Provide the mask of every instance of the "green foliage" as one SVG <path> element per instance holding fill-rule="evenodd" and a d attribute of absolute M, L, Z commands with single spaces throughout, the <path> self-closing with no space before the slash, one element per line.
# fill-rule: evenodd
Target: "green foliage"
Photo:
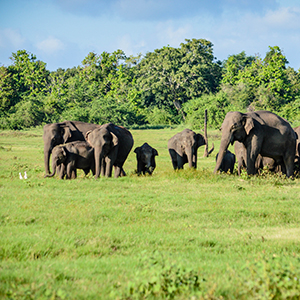
<path fill-rule="evenodd" d="M 236 55 L 232 55 L 228 57 L 228 58 L 223 64 L 223 74 L 222 81 L 220 81 L 224 84 L 235 85 L 237 82 L 239 78 L 238 76 L 240 72 L 244 70 L 246 66 L 250 65 L 255 61 L 255 57 L 251 56 L 246 56 L 246 54 L 243 50 L 242 52 Z"/>
<path fill-rule="evenodd" d="M 137 271 L 135 275 L 135 281 L 129 283 L 127 288 L 128 290 L 126 294 L 121 296 L 120 299 L 147 299 L 151 298 L 168 299 L 173 299 L 183 295 L 190 296 L 200 291 L 201 289 L 200 282 L 205 280 L 203 279 L 199 279 L 199 274 L 193 270 L 185 268 L 183 265 L 174 263 L 167 259 L 160 253 L 155 253 L 149 257 L 148 256 L 142 257 L 141 262 L 143 270 Z M 112 296 L 116 296 L 114 292 L 113 292 Z"/>
<path fill-rule="evenodd" d="M 221 70 L 218 64 L 214 62 L 214 58 L 212 48 L 213 46 L 211 42 L 201 39 L 194 39 L 192 40 L 186 40 L 186 44 L 182 43 L 181 48 L 165 47 L 161 49 L 157 49 L 153 52 L 149 53 L 142 59 L 137 68 L 137 84 L 141 90 L 144 100 L 145 106 L 150 107 L 156 106 L 160 109 L 168 109 L 172 108 L 174 115 L 176 111 L 180 114 L 181 105 L 189 100 L 202 94 L 216 91 L 221 75 Z"/>
<path fill-rule="evenodd" d="M 225 73 L 223 77 L 223 81 L 222 90 L 227 93 L 233 100 L 233 105 L 240 108 L 245 109 L 250 106 L 255 110 L 264 110 L 279 111 L 285 105 L 289 104 L 292 100 L 292 83 L 290 79 L 295 77 L 290 70 L 288 73 L 286 69 L 287 60 L 278 46 L 270 47 L 264 59 L 256 57 L 255 60 L 246 58 L 242 51 L 238 62 L 242 62 L 242 66 L 236 63 L 236 59 L 232 55 L 225 65 Z"/>
<path fill-rule="evenodd" d="M 166 110 L 162 109 L 157 108 L 159 107 L 154 107 L 153 109 L 149 109 L 149 111 L 147 114 L 146 118 L 149 124 L 152 125 L 169 125 L 172 123 L 173 115 Z"/>
<path fill-rule="evenodd" d="M 207 125 L 213 128 L 217 128 L 220 127 L 222 123 L 227 112 L 234 110 L 229 100 L 227 95 L 223 92 L 218 92 L 220 93 L 214 94 L 204 95 L 199 98 L 193 99 L 185 104 L 183 109 L 187 115 L 186 119 L 186 123 L 192 126 L 192 128 L 197 128 L 204 125 L 205 109 L 207 109 L 208 113 L 208 120 Z"/>
<path fill-rule="evenodd" d="M 46 70 L 46 64 L 24 49 L 11 54 L 12 65 L 5 67 L 0 65 L 0 129 L 24 128 L 69 119 L 95 123 L 114 122 L 120 125 L 133 126 L 184 124 L 197 128 L 203 124 L 204 110 L 208 109 L 209 127 L 219 127 L 227 111 L 232 110 L 245 111 L 249 108 L 253 110 L 270 110 L 295 123 L 299 122 L 300 73 L 291 68 L 286 67 L 288 61 L 278 46 L 270 47 L 264 59 L 246 55 L 244 51 L 238 54 L 229 56 L 222 64 L 214 58 L 212 42 L 202 39 L 187 39 L 177 48 L 167 46 L 142 55 L 127 57 L 121 49 L 111 53 L 105 52 L 99 55 L 91 51 L 85 58 L 80 66 L 65 70 L 61 69 L 51 73 Z"/>
<path fill-rule="evenodd" d="M 257 260 L 255 263 L 248 263 L 245 270 L 247 271 L 242 279 L 242 284 L 239 297 L 247 299 L 264 299 L 268 300 L 275 299 L 300 299 L 300 260 L 290 258 L 288 262 L 275 255 L 272 259 L 265 258 Z"/>

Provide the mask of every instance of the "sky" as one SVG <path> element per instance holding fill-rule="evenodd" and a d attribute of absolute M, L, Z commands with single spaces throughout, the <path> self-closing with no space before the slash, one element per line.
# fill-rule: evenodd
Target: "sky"
<path fill-rule="evenodd" d="M 12 64 L 11 55 L 19 50 L 25 50 L 35 55 L 37 59 L 46 63 L 46 67 L 50 72 L 61 68 L 65 69 L 80 66 L 90 51 L 100 55 L 103 51 L 111 53 L 119 49 L 123 50 L 127 56 L 148 53 L 165 46 L 178 47 L 188 39 L 205 39 L 213 43 L 214 56 L 219 60 L 223 61 L 231 55 L 245 51 L 246 55 L 259 55 L 263 59 L 270 46 L 279 46 L 289 62 L 289 66 L 298 71 L 300 67 L 300 0 L 147 0 L 0 0 L 0 65 L 8 66 Z"/>

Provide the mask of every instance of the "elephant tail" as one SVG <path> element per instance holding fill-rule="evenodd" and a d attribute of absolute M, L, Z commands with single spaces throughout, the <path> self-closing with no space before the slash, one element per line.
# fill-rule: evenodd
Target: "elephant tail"
<path fill-rule="evenodd" d="M 214 143 L 212 143 L 212 148 L 209 150 L 208 155 L 210 155 L 214 150 Z"/>

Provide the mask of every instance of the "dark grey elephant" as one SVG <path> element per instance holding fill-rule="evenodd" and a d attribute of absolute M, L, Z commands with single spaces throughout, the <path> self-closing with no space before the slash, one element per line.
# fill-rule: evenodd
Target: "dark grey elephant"
<path fill-rule="evenodd" d="M 94 176 L 95 170 L 94 149 L 85 141 L 77 141 L 55 146 L 52 151 L 52 164 L 53 174 L 46 174 L 45 177 L 52 177 L 55 175 L 57 166 L 61 166 L 59 176 L 62 180 L 66 174 L 66 179 L 71 179 L 76 178 L 76 169 L 82 169 L 85 173 L 87 175 L 91 169 Z"/>
<path fill-rule="evenodd" d="M 204 138 L 201 134 L 197 134 L 193 131 L 189 129 L 186 129 L 178 133 L 168 140 L 168 148 L 169 152 L 172 162 L 174 170 L 179 169 L 183 169 L 183 164 L 189 163 L 189 167 L 197 168 L 197 151 L 199 147 L 206 144 Z"/>
<path fill-rule="evenodd" d="M 53 148 L 58 145 L 74 141 L 85 141 L 85 135 L 87 131 L 92 130 L 100 126 L 100 125 L 93 124 L 76 121 L 64 121 L 66 122 L 46 124 L 43 129 L 44 151 L 44 155 L 45 173 L 48 174 L 50 173 L 49 166 L 49 162 L 51 153 Z"/>
<path fill-rule="evenodd" d="M 295 126 L 294 130 L 297 135 L 296 145 L 295 162 L 295 170 L 299 175 L 300 169 L 300 126 L 296 127 Z"/>
<path fill-rule="evenodd" d="M 237 112 L 231 112 L 227 113 L 221 127 L 222 133 L 221 143 L 218 157 L 214 173 L 219 169 L 225 153 L 230 143 L 232 144 L 236 141 L 242 142 L 246 148 L 247 156 L 246 160 L 247 174 L 252 175 L 256 173 L 255 164 L 258 154 L 264 156 L 273 158 L 276 162 L 282 159 L 286 170 L 287 178 L 293 175 L 296 144 L 296 134 L 288 122 L 282 118 L 271 112 L 267 111 L 258 111 L 245 113 Z"/>
<path fill-rule="evenodd" d="M 143 173 L 145 175 L 146 172 L 151 175 L 156 167 L 155 156 L 159 156 L 157 150 L 151 147 L 148 143 L 144 143 L 142 146 L 135 148 L 134 152 L 136 153 L 137 163 L 137 173 L 139 174 Z"/>
<path fill-rule="evenodd" d="M 272 158 L 268 157 L 264 157 L 259 154 L 256 159 L 255 166 L 256 172 L 260 173 L 260 170 L 267 168 L 269 171 L 277 173 L 286 173 L 285 167 L 281 158 L 277 161 L 276 161 Z M 247 151 L 243 143 L 236 141 L 234 145 L 234 146 L 236 157 L 238 164 L 238 173 L 239 177 L 241 175 L 241 171 L 242 169 L 246 169 L 247 163 Z"/>
<path fill-rule="evenodd" d="M 86 139 L 94 149 L 95 163 L 95 178 L 99 177 L 101 171 L 101 176 L 112 177 L 112 167 L 114 166 L 115 170 L 114 177 L 124 176 L 126 175 L 123 169 L 124 162 L 127 160 L 128 155 L 132 148 L 134 143 L 133 138 L 131 134 L 126 128 L 109 123 L 102 125 L 98 128 L 87 132 L 86 135 Z"/>
<path fill-rule="evenodd" d="M 236 161 L 236 157 L 235 154 L 234 154 L 228 150 L 226 150 L 226 153 L 225 153 L 222 161 L 220 167 L 219 171 L 223 172 L 228 173 L 228 172 L 233 173 L 234 167 Z M 219 153 L 216 156 L 216 160 L 217 160 Z"/>

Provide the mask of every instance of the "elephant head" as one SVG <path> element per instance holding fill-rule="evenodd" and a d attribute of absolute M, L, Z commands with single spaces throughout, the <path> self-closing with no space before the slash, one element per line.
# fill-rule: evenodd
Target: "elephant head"
<path fill-rule="evenodd" d="M 252 117 L 242 113 L 236 111 L 234 112 L 228 112 L 225 117 L 225 118 L 221 127 L 222 134 L 221 143 L 215 169 L 213 170 L 215 174 L 220 168 L 223 159 L 227 149 L 229 145 L 234 143 L 234 141 L 238 141 L 243 143 L 251 131 L 254 127 L 254 121 Z"/>
<path fill-rule="evenodd" d="M 44 159 L 46 175 L 50 173 L 49 166 L 50 155 L 52 151 L 53 148 L 57 145 L 59 145 L 67 142 L 67 141 L 71 136 L 71 132 L 69 127 L 64 123 L 55 123 L 51 124 L 46 124 L 44 127 L 43 139 L 44 141 Z"/>
<path fill-rule="evenodd" d="M 53 148 L 52 155 L 52 168 L 53 172 L 50 174 L 46 174 L 45 177 L 52 177 L 55 175 L 57 167 L 65 162 L 67 157 L 67 151 L 64 145 L 58 145 Z"/>
<path fill-rule="evenodd" d="M 102 127 L 89 131 L 86 133 L 85 137 L 88 143 L 94 148 L 95 164 L 95 178 L 98 178 L 100 175 L 100 170 L 103 176 L 105 172 L 104 161 L 107 156 L 109 156 L 110 160 L 114 161 L 117 155 L 119 143 L 118 137 L 112 132 L 111 132 L 107 126 L 102 126 Z"/>
<path fill-rule="evenodd" d="M 138 163 L 137 172 L 140 173 L 143 171 L 143 173 L 147 172 L 151 175 L 153 172 L 156 166 L 155 160 L 155 156 L 159 156 L 157 150 L 151 147 L 148 143 L 144 143 L 142 146 L 135 148 L 134 152 L 137 154 L 137 159 Z"/>

